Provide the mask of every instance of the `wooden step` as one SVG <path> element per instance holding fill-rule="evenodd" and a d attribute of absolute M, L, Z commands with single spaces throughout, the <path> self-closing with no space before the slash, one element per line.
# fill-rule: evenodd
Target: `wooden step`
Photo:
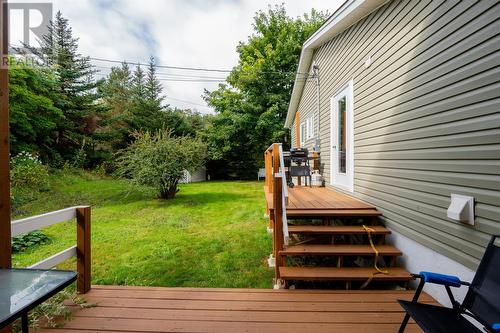
<path fill-rule="evenodd" d="M 289 233 L 298 234 L 296 233 L 309 234 L 367 234 L 367 231 L 361 226 L 334 226 L 312 225 L 289 225 L 288 228 Z M 368 227 L 374 230 L 372 234 L 386 235 L 391 233 L 391 231 L 382 226 L 370 226 Z"/>
<path fill-rule="evenodd" d="M 383 215 L 379 211 L 372 209 L 358 209 L 356 210 L 346 209 L 292 209 L 287 209 L 287 218 L 299 218 L 322 217 L 370 217 Z"/>
<path fill-rule="evenodd" d="M 280 267 L 279 269 L 281 278 L 285 280 L 338 280 L 345 281 L 366 280 L 372 276 L 372 274 L 377 272 L 374 268 L 348 267 L 343 268 L 327 267 Z M 387 268 L 390 274 L 377 274 L 373 275 L 373 280 L 378 281 L 408 281 L 413 279 L 409 272 L 402 268 L 393 267 L 395 268 Z"/>
<path fill-rule="evenodd" d="M 311 244 L 309 245 L 299 245 L 289 246 L 279 252 L 282 255 L 290 256 L 305 255 L 324 255 L 347 256 L 365 256 L 374 255 L 375 253 L 370 245 L 357 245 L 317 244 Z M 402 252 L 393 246 L 389 245 L 377 245 L 376 247 L 380 256 L 401 256 Z"/>

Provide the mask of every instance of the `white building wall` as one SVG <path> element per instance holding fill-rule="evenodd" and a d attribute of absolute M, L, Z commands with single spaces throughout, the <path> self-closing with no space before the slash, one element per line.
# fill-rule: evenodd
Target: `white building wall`
<path fill-rule="evenodd" d="M 392 230 L 392 234 L 387 237 L 387 243 L 395 246 L 403 252 L 403 256 L 400 257 L 401 263 L 406 269 L 412 273 L 418 273 L 421 271 L 427 271 L 458 276 L 462 281 L 471 282 L 475 274 L 474 271 L 457 262 L 426 247 L 399 233 Z M 436 299 L 440 303 L 444 305 L 451 306 L 449 298 L 444 287 L 439 285 L 431 284 L 424 285 L 424 291 Z M 466 287 L 460 288 L 451 288 L 457 300 L 461 302 L 464 298 L 467 291 Z M 417 287 L 418 281 L 415 281 L 413 287 Z"/>

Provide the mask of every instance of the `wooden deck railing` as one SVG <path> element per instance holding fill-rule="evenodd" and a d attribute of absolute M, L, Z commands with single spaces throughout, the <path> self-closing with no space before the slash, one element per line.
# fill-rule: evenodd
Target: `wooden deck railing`
<path fill-rule="evenodd" d="M 91 219 L 91 208 L 87 206 L 76 206 L 44 214 L 13 221 L 11 225 L 11 236 L 13 237 L 17 235 L 29 232 L 59 223 L 68 221 L 76 218 L 77 224 L 77 244 L 35 264 L 28 267 L 34 269 L 50 269 L 70 258 L 76 255 L 77 259 L 77 270 L 78 274 L 77 283 L 77 291 L 84 294 L 90 290 L 91 282 L 91 239 L 90 235 Z"/>
<path fill-rule="evenodd" d="M 279 267 L 283 266 L 282 257 L 279 253 L 289 242 L 289 235 L 286 208 L 288 204 L 288 193 L 282 145 L 274 142 L 266 151 L 265 155 L 266 177 L 265 184 L 269 193 L 272 193 L 273 199 L 273 209 L 270 213 L 270 221 L 273 233 L 273 251 L 275 274 L 278 282 L 280 279 Z"/>
<path fill-rule="evenodd" d="M 273 193 L 273 185 L 274 179 L 273 175 L 276 173 L 280 173 L 282 177 L 283 181 L 282 187 L 286 205 L 288 204 L 288 190 L 286 180 L 285 168 L 284 161 L 282 145 L 281 143 L 273 143 L 265 152 L 264 156 L 265 160 L 265 185 L 270 193 Z"/>

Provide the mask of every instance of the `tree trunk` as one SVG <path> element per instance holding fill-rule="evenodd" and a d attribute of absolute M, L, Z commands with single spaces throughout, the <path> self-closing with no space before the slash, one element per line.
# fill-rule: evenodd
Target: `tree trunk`
<path fill-rule="evenodd" d="M 166 199 L 166 200 L 174 198 L 176 194 L 179 190 L 177 189 L 177 185 L 174 185 L 167 189 L 168 190 L 161 191 L 160 196 L 161 199 Z"/>

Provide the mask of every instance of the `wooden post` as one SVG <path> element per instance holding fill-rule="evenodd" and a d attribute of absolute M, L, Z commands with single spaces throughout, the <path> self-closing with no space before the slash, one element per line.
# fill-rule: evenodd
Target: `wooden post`
<path fill-rule="evenodd" d="M 283 261 L 282 257 L 279 253 L 283 248 L 284 241 L 283 236 L 283 211 L 282 188 L 283 180 L 280 174 L 274 173 L 274 189 L 273 194 L 274 216 L 273 241 L 273 252 L 275 259 L 275 275 L 277 282 L 280 278 L 279 268 L 283 266 Z"/>
<path fill-rule="evenodd" d="M 273 175 L 279 173 L 280 163 L 279 148 L 279 144 L 275 143 L 273 144 L 272 157 L 272 171 Z M 275 177 L 273 176 L 273 183 L 274 181 Z M 273 192 L 274 190 L 274 185 L 273 187 Z"/>
<path fill-rule="evenodd" d="M 82 294 L 86 293 L 90 290 L 91 284 L 91 207 L 83 207 L 77 209 L 77 270 L 78 274 L 77 285 L 77 291 Z"/>
<path fill-rule="evenodd" d="M 270 193 L 272 193 L 273 188 L 272 183 L 273 179 L 272 162 L 272 154 L 273 153 L 268 150 L 266 150 L 265 155 L 266 179 L 266 185 L 269 192 Z"/>
<path fill-rule="evenodd" d="M 0 64 L 0 268 L 10 268 L 12 263 L 11 258 L 12 251 L 11 246 L 11 217 L 10 194 L 9 158 L 9 81 L 7 65 L 3 63 L 7 56 L 8 44 L 8 27 L 7 0 L 0 0 L 0 20 L 1 24 L 0 31 L 0 53 L 2 64 Z"/>
<path fill-rule="evenodd" d="M 8 38 L 9 34 L 8 25 L 7 0 L 0 0 L 0 268 L 11 268 L 12 264 L 11 229 L 10 181 L 9 168 L 10 157 L 9 136 L 9 80 L 7 64 L 3 64 L 5 58 L 8 54 Z M 0 333 L 8 333 L 12 332 L 12 325 L 0 329 Z"/>
<path fill-rule="evenodd" d="M 268 210 L 269 218 L 269 227 L 270 229 L 274 229 L 274 210 L 275 209 L 271 210 L 272 209 Z"/>
<path fill-rule="evenodd" d="M 300 136 L 301 133 L 300 132 L 301 127 L 300 120 L 301 122 L 300 116 L 300 112 L 296 112 L 296 142 L 295 144 L 297 148 L 299 148 L 301 147 Z"/>

